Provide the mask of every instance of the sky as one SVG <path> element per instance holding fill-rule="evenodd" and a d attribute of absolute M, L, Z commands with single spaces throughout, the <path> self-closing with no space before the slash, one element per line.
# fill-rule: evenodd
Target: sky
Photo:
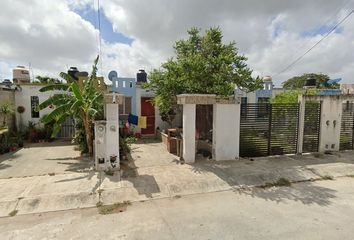
<path fill-rule="evenodd" d="M 100 0 L 100 18 L 101 34 L 98 30 L 98 0 L 1 0 L 0 25 L 0 80 L 12 77 L 12 68 L 18 65 L 31 66 L 31 74 L 57 77 L 60 71 L 65 71 L 71 66 L 76 66 L 82 71 L 90 71 L 95 55 L 100 54 L 99 74 L 107 77 L 109 71 L 116 70 L 121 77 L 133 77 L 140 68 L 149 72 L 174 55 L 173 46 L 175 41 L 187 37 L 187 30 L 196 26 L 204 31 L 209 28 L 219 26 L 223 33 L 225 43 L 235 40 L 240 54 L 244 54 L 248 59 L 247 64 L 254 72 L 254 76 L 265 76 L 270 75 L 277 86 L 290 77 L 311 72 L 328 74 L 332 78 L 342 78 L 342 83 L 354 83 L 354 13 L 328 37 L 293 66 L 285 71 L 284 69 L 320 39 L 347 14 L 354 8 L 354 1 L 350 0 L 266 0 L 217 0 Z"/>

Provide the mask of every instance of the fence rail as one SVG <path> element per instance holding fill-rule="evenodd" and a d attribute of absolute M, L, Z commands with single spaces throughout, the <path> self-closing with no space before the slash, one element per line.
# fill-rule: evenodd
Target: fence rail
<path fill-rule="evenodd" d="M 305 107 L 304 125 L 303 144 L 303 151 L 304 153 L 313 152 L 318 152 L 319 146 L 320 123 L 321 113 L 321 103 L 319 102 L 306 102 Z"/>
<path fill-rule="evenodd" d="M 353 149 L 354 125 L 354 104 L 349 102 L 343 104 L 342 111 L 341 129 L 340 132 L 340 150 L 351 150 Z"/>
<path fill-rule="evenodd" d="M 241 104 L 240 140 L 240 157 L 250 157 L 296 153 L 297 149 L 298 128 L 299 110 L 299 104 L 277 104 L 261 103 L 251 104 Z"/>

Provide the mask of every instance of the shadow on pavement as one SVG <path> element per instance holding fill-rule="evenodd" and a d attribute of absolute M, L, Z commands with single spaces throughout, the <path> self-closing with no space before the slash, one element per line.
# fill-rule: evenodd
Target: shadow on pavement
<path fill-rule="evenodd" d="M 296 201 L 306 205 L 316 204 L 322 206 L 326 206 L 331 204 L 332 200 L 336 198 L 336 191 L 332 189 L 314 185 L 313 182 L 304 182 L 288 187 L 272 187 L 267 189 L 257 188 L 243 189 L 239 189 L 235 190 L 235 192 L 248 195 L 252 197 L 262 198 L 268 201 L 283 202 L 286 200 Z"/>
<path fill-rule="evenodd" d="M 317 204 L 321 206 L 325 206 L 331 204 L 331 200 L 336 197 L 334 190 L 316 185 L 314 182 L 310 181 L 302 182 L 298 184 L 293 184 L 288 187 L 273 187 L 264 189 L 260 187 L 267 183 L 273 183 L 281 178 L 285 178 L 295 182 L 299 181 L 310 180 L 305 178 L 304 177 L 304 170 L 297 167 L 291 166 L 287 169 L 280 170 L 280 168 L 276 169 L 263 166 L 257 166 L 241 160 L 240 162 L 234 162 L 228 161 L 220 162 L 210 161 L 198 162 L 190 165 L 192 166 L 194 172 L 201 173 L 205 172 L 212 173 L 229 185 L 229 186 L 234 188 L 236 193 L 245 194 L 250 196 L 272 201 L 279 202 L 286 200 L 298 201 L 306 205 Z"/>
<path fill-rule="evenodd" d="M 125 180 L 133 184 L 133 187 L 138 191 L 139 195 L 144 195 L 148 198 L 152 198 L 154 193 L 160 193 L 161 191 L 158 185 L 154 176 L 145 174 L 140 175 L 134 161 L 131 156 L 132 155 L 128 155 L 127 160 L 121 162 L 121 170 L 122 174 L 121 176 L 122 180 Z"/>

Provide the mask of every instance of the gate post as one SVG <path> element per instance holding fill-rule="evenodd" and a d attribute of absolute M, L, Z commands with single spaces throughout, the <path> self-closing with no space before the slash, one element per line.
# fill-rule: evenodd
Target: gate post
<path fill-rule="evenodd" d="M 303 150 L 303 146 L 304 130 L 305 112 L 305 99 L 303 95 L 300 95 L 298 99 L 299 105 L 298 125 L 298 129 L 297 144 L 297 154 L 302 154 Z"/>
<path fill-rule="evenodd" d="M 184 161 L 188 163 L 192 163 L 195 162 L 196 148 L 195 131 L 196 133 L 196 104 L 183 104 L 183 157 Z"/>
<path fill-rule="evenodd" d="M 239 154 L 240 124 L 240 102 L 232 103 L 223 104 L 217 103 L 213 105 L 213 157 L 216 161 L 225 160 L 234 160 L 239 158 Z"/>
<path fill-rule="evenodd" d="M 332 96 L 321 96 L 320 98 L 322 102 L 321 107 L 320 135 L 319 142 L 319 152 L 332 151 L 339 151 L 340 139 L 341 120 L 342 114 L 342 101 L 340 96 Z"/>

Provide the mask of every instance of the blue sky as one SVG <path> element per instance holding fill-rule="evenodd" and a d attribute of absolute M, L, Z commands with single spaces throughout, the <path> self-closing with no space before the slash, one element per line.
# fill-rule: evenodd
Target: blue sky
<path fill-rule="evenodd" d="M 101 35 L 104 40 L 109 43 L 115 43 L 117 42 L 126 44 L 130 45 L 133 41 L 134 39 L 128 37 L 118 32 L 113 32 L 113 27 L 111 23 L 107 18 L 105 15 L 103 10 L 101 9 L 100 11 Z M 86 7 L 86 8 L 78 10 L 74 10 L 74 11 L 87 21 L 89 21 L 97 30 L 98 26 L 98 16 L 97 11 L 90 7 Z"/>

